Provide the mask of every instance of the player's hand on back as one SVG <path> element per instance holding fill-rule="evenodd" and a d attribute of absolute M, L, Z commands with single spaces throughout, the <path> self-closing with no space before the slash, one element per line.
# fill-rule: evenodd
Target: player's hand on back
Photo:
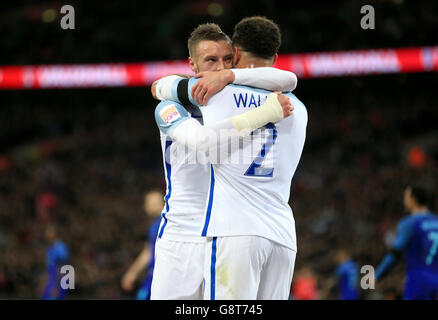
<path fill-rule="evenodd" d="M 288 117 L 288 116 L 292 115 L 294 108 L 290 101 L 289 97 L 280 93 L 281 92 L 275 92 L 278 94 L 278 98 L 277 96 L 279 103 L 280 103 L 283 110 L 283 114 L 284 118 Z"/>
<path fill-rule="evenodd" d="M 224 69 L 220 71 L 207 71 L 198 73 L 193 77 L 201 79 L 192 87 L 192 96 L 196 102 L 200 105 L 206 105 L 211 96 L 222 90 L 226 85 L 232 83 L 234 80 L 234 73 L 230 70 Z"/>

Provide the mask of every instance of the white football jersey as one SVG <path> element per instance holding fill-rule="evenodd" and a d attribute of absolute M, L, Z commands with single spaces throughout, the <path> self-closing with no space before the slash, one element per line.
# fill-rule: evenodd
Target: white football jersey
<path fill-rule="evenodd" d="M 291 181 L 298 165 L 304 146 L 308 116 L 304 104 L 294 95 L 290 93 L 289 96 L 294 107 L 293 115 L 279 122 L 254 131 L 250 136 L 245 137 L 238 147 L 233 150 L 228 161 L 220 160 L 218 164 L 213 161 L 211 166 L 209 195 L 204 217 L 202 236 L 216 237 L 248 235 L 261 236 L 297 251 L 295 227 L 295 222 L 292 211 L 288 203 L 290 194 Z M 259 106 L 265 101 L 269 91 L 236 85 L 229 85 L 210 99 L 207 106 L 201 108 L 204 124 L 208 125 L 224 119 L 232 117 Z M 188 86 L 189 92 L 197 79 L 191 79 Z"/>
<path fill-rule="evenodd" d="M 204 217 L 206 204 L 209 199 L 210 182 L 212 175 L 211 167 L 204 153 L 191 150 L 187 147 L 172 140 L 167 132 L 185 118 L 188 114 L 182 115 L 181 109 L 179 113 L 172 104 L 172 100 L 158 105 L 155 115 L 157 124 L 160 129 L 160 135 L 167 188 L 164 207 L 158 237 L 164 237 L 170 240 L 183 241 L 205 241 L 200 232 L 204 225 Z M 296 77 L 293 73 L 271 68 L 258 68 L 235 71 L 236 82 L 258 86 L 263 86 L 276 90 L 293 90 L 296 85 Z M 177 86 L 181 78 L 175 81 L 171 76 L 168 81 L 162 78 L 163 92 L 169 92 L 167 99 L 179 101 L 179 92 L 186 92 L 184 101 L 185 105 L 196 104 L 186 90 L 178 90 Z M 202 123 L 198 109 L 194 107 L 187 110 Z M 192 78 L 191 82 L 197 79 Z"/>
<path fill-rule="evenodd" d="M 199 231 L 205 209 L 205 203 L 208 193 L 209 188 L 210 166 L 205 159 L 204 154 L 195 152 L 182 145 L 175 142 L 167 135 L 160 131 L 160 135 L 167 188 L 164 207 L 158 237 L 163 237 L 169 240 L 181 241 L 185 240 L 193 242 L 201 242 L 206 241 L 200 235 Z"/>

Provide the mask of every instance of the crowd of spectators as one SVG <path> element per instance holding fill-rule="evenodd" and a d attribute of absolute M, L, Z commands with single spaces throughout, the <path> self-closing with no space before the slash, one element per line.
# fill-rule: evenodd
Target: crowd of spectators
<path fill-rule="evenodd" d="M 71 251 L 71 262 L 76 272 L 76 290 L 74 296 L 94 298 L 105 297 L 120 297 L 119 284 L 122 274 L 145 243 L 149 222 L 142 208 L 143 195 L 151 186 L 166 189 L 160 166 L 161 158 L 158 139 L 158 131 L 152 125 L 147 108 L 130 107 L 123 105 L 117 106 L 117 110 L 110 110 L 105 106 L 79 108 L 64 106 L 47 107 L 47 103 L 27 107 L 27 111 L 32 119 L 32 125 L 17 127 L 23 117 L 16 105 L 1 111 L 8 117 L 2 117 L 2 127 L 7 127 L 6 121 L 16 124 L 9 132 L 11 137 L 21 129 L 34 127 L 25 143 L 2 155 L 5 165 L 0 174 L 1 185 L 0 198 L 1 251 L 2 255 L 0 271 L 1 278 L 0 291 L 8 297 L 37 298 L 42 285 L 40 281 L 45 271 L 45 252 L 44 229 L 49 224 L 55 224 L 59 235 Z M 38 131 L 44 138 L 39 140 Z"/>
<path fill-rule="evenodd" d="M 364 85 L 350 91 L 352 84 L 347 84 L 348 80 L 330 79 L 329 89 L 337 82 L 348 88 L 349 93 L 340 95 L 336 92 L 316 92 L 305 101 L 309 107 L 309 119 L 308 136 L 300 168 L 297 173 L 292 188 L 291 204 L 296 218 L 299 251 L 296 270 L 311 268 L 322 288 L 328 277 L 333 277 L 336 266 L 334 258 L 339 249 L 347 250 L 359 266 L 370 265 L 376 267 L 394 240 L 397 222 L 408 214 L 403 207 L 403 192 L 408 184 L 419 184 L 425 186 L 433 196 L 432 208 L 438 204 L 436 193 L 438 173 L 437 162 L 438 150 L 436 138 L 438 132 L 433 120 L 438 115 L 434 107 L 435 94 L 427 83 L 437 76 L 423 77 L 417 75 L 406 81 L 396 77 L 387 79 L 367 79 L 367 83 L 378 82 L 372 86 Z M 404 281 L 404 267 L 401 263 L 392 274 L 379 285 L 377 291 L 364 291 L 362 296 L 370 298 L 400 298 L 403 291 Z M 334 289 L 329 297 L 337 298 Z"/>
<path fill-rule="evenodd" d="M 139 0 L 123 1 L 89 1 L 73 0 L 68 2 L 75 10 L 75 30 L 63 30 L 60 26 L 62 15 L 59 10 L 67 3 L 57 0 L 36 2 L 27 0 L 19 3 L 3 3 L 0 8 L 0 30 L 4 30 L 1 40 L 0 64 L 34 64 L 122 62 L 187 58 L 187 39 L 192 30 L 200 23 L 217 22 L 227 34 L 232 35 L 236 23 L 246 16 L 263 15 L 272 19 L 279 24 L 283 35 L 280 53 L 292 53 L 399 47 L 436 45 L 436 15 L 438 3 L 431 1 L 384 0 L 360 1 L 341 0 L 336 2 L 330 1 L 277 0 L 273 1 L 257 0 L 248 1 L 210 0 L 161 1 L 147 2 Z M 360 11 L 363 4 L 372 5 L 375 10 L 375 30 L 363 30 L 360 26 L 362 15 Z"/>
<path fill-rule="evenodd" d="M 76 288 L 68 298 L 109 299 L 134 298 L 134 293 L 122 292 L 120 279 L 146 241 L 149 222 L 142 208 L 143 195 L 150 188 L 165 188 L 158 131 L 152 116 L 155 105 L 146 88 L 117 89 L 22 91 L 0 92 L 0 298 L 39 298 L 43 288 L 46 245 L 43 234 L 47 225 L 54 224 L 61 238 L 69 248 L 76 275 Z M 335 271 L 334 253 L 340 248 L 348 250 L 359 265 L 377 265 L 393 239 L 397 221 L 405 215 L 402 200 L 403 189 L 409 182 L 422 182 L 436 195 L 438 177 L 437 112 L 436 74 L 418 74 L 301 80 L 295 93 L 307 106 L 309 113 L 308 135 L 302 159 L 293 182 L 290 202 L 295 216 L 299 250 L 296 263 L 296 277 L 313 275 L 317 287 L 320 291 Z M 175 59 L 184 59 L 187 55 L 185 38 L 198 23 L 215 20 L 231 35 L 233 25 L 244 16 L 262 13 L 278 22 L 283 32 L 283 53 L 434 44 L 434 34 L 426 27 L 436 19 L 428 7 L 401 1 L 375 1 L 377 25 L 382 31 L 369 35 L 359 28 L 360 12 L 355 2 L 343 1 L 335 8 L 327 2 L 252 1 L 250 5 L 229 1 L 217 1 L 223 10 L 210 11 L 210 0 L 178 3 L 125 1 L 124 6 L 111 2 L 71 1 L 76 10 L 76 30 L 68 32 L 54 27 L 60 17 L 49 23 L 41 23 L 41 14 L 49 7 L 62 5 L 56 1 L 35 5 L 30 1 L 19 6 L 4 3 L 0 15 L 0 30 L 12 30 L 1 39 L 0 63 L 6 64 L 116 62 Z M 399 298 L 403 289 L 404 273 L 402 264 L 375 290 L 362 292 L 364 298 Z M 331 290 L 324 298 L 337 299 L 336 290 Z M 417 32 L 419 16 L 423 21 L 422 32 Z M 145 17 L 133 19 L 133 11 Z"/>

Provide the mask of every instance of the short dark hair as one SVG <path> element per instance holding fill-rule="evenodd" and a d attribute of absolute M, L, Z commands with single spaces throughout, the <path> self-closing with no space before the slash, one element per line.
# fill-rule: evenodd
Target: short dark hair
<path fill-rule="evenodd" d="M 423 206 L 429 206 L 430 204 L 430 200 L 431 200 L 430 196 L 428 192 L 424 187 L 416 185 L 412 185 L 411 187 L 410 185 L 411 193 L 412 197 L 416 200 L 417 204 Z"/>
<path fill-rule="evenodd" d="M 218 41 L 223 40 L 231 43 L 230 39 L 221 29 L 218 24 L 210 23 L 204 23 L 206 24 L 201 24 L 193 30 L 188 40 L 188 44 L 189 56 L 193 57 L 197 45 L 200 41 L 209 40 L 214 41 Z"/>
<path fill-rule="evenodd" d="M 235 27 L 232 39 L 233 46 L 237 46 L 259 58 L 268 59 L 272 58 L 279 50 L 281 43 L 281 32 L 279 26 L 274 22 L 266 17 L 258 16 L 248 17 L 241 20 Z"/>

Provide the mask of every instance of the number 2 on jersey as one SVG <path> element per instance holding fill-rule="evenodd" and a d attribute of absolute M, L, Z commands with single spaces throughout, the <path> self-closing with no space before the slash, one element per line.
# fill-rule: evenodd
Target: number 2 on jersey
<path fill-rule="evenodd" d="M 265 159 L 266 155 L 270 152 L 274 144 L 277 137 L 277 130 L 274 124 L 268 123 L 263 129 L 268 131 L 267 141 L 263 145 L 260 152 L 247 170 L 244 175 L 246 176 L 267 177 L 272 177 L 273 175 L 274 168 L 265 167 L 261 165 Z"/>

